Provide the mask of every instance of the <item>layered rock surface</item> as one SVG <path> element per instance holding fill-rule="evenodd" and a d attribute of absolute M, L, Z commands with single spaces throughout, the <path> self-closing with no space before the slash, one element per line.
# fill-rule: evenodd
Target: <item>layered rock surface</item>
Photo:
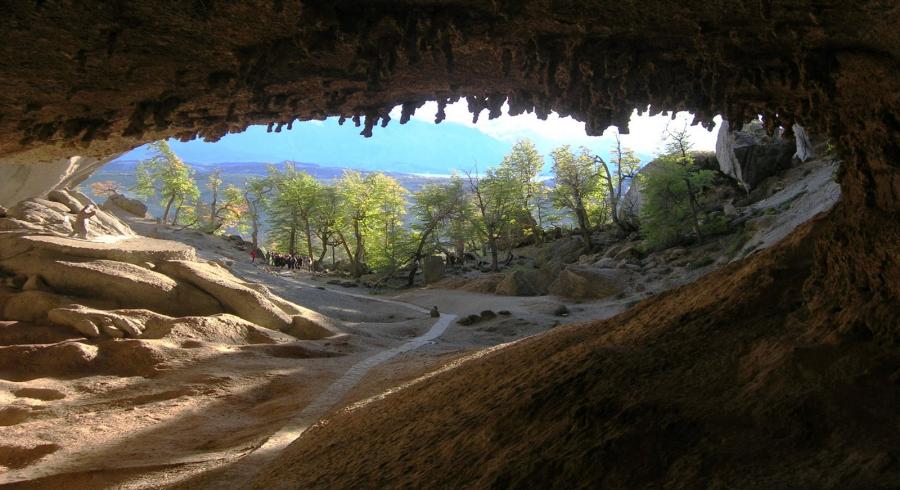
<path fill-rule="evenodd" d="M 264 287 L 242 281 L 218 264 L 199 262 L 193 248 L 173 242 L 137 237 L 127 225 L 114 216 L 100 211 L 88 224 L 89 240 L 70 238 L 73 212 L 90 203 L 83 195 L 65 191 L 55 191 L 49 196 L 56 201 L 34 198 L 16 204 L 6 216 L 7 230 L 0 234 L 0 268 L 5 286 L 0 295 L 2 319 L 29 322 L 48 322 L 69 328 L 88 337 L 106 336 L 111 337 L 157 338 L 169 332 L 158 325 L 172 325 L 179 317 L 206 317 L 223 314 L 233 314 L 252 324 L 278 331 L 289 331 L 299 337 L 320 338 L 336 334 L 337 326 L 323 316 L 277 297 Z"/>

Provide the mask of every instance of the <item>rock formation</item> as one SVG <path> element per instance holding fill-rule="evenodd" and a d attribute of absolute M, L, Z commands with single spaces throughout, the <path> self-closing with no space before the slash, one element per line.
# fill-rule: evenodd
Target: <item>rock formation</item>
<path fill-rule="evenodd" d="M 692 284 L 650 299 L 608 322 L 561 328 L 486 356 L 316 427 L 259 476 L 256 487 L 452 486 L 695 487 L 875 488 L 900 486 L 896 452 L 900 307 L 900 33 L 900 12 L 893 3 L 867 1 L 723 2 L 510 1 L 286 2 L 86 2 L 75 8 L 63 2 L 9 1 L 0 20 L 5 49 L 0 50 L 0 175 L 20 176 L 4 181 L 4 208 L 25 197 L 39 197 L 60 184 L 74 155 L 101 160 L 162 136 L 215 139 L 259 122 L 277 132 L 294 121 L 340 115 L 353 121 L 369 137 L 395 105 L 402 105 L 402 123 L 426 100 L 438 100 L 440 121 L 447 103 L 465 96 L 474 115 L 498 116 L 505 102 L 513 115 L 531 111 L 544 118 L 552 111 L 584 121 L 589 134 L 599 134 L 611 123 L 624 130 L 632 110 L 691 110 L 706 127 L 718 113 L 736 127 L 760 115 L 767 135 L 781 128 L 789 139 L 794 123 L 829 138 L 844 162 L 838 176 L 843 197 L 836 207 L 769 250 Z M 121 260 L 149 254 L 88 246 L 58 237 L 24 238 L 36 229 L 29 216 L 46 216 L 49 225 L 65 233 L 56 206 L 33 200 L 0 223 L 19 234 L 1 249 L 66 251 L 66 259 Z M 0 352 L 0 368 L 24 373 L 54 356 L 75 369 L 116 353 L 127 340 L 100 347 L 78 343 L 56 344 L 53 352 L 22 346 Z M 13 274 L 6 281 L 40 290 L 42 282 Z"/>
<path fill-rule="evenodd" d="M 5 284 L 0 293 L 0 319 L 51 324 L 70 328 L 85 336 L 157 338 L 168 331 L 158 325 L 170 325 L 182 317 L 206 317 L 228 313 L 259 326 L 307 338 L 321 338 L 336 334 L 337 326 L 316 313 L 275 296 L 264 287 L 242 281 L 218 264 L 199 262 L 192 248 L 177 243 L 136 236 L 126 224 L 111 214 L 100 211 L 88 224 L 88 240 L 71 238 L 73 212 L 90 203 L 87 197 L 71 191 L 55 190 L 49 196 L 52 200 L 33 198 L 18 203 L 8 211 L 0 237 L 0 272 Z"/>
<path fill-rule="evenodd" d="M 721 172 L 733 178 L 749 191 L 766 178 L 790 166 L 793 158 L 798 151 L 794 137 L 786 140 L 780 130 L 771 138 L 759 121 L 751 121 L 738 130 L 732 130 L 727 120 L 723 121 L 718 133 L 716 145 L 716 156 Z M 808 147 L 805 146 L 799 150 L 808 156 Z M 807 141 L 804 130 L 803 138 Z"/>

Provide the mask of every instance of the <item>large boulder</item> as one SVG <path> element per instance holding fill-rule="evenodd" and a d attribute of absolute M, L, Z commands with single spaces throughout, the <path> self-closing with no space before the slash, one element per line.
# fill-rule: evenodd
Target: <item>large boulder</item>
<path fill-rule="evenodd" d="M 557 278 L 549 287 L 549 293 L 561 297 L 573 299 L 599 299 L 614 296 L 622 292 L 627 280 L 621 273 L 610 269 L 595 270 L 578 268 L 570 266 L 559 274 Z"/>
<path fill-rule="evenodd" d="M 443 278 L 444 274 L 444 261 L 442 257 L 438 256 L 428 256 L 423 258 L 423 277 L 426 284 L 431 284 L 436 282 Z"/>
<path fill-rule="evenodd" d="M 164 314 L 176 316 L 217 314 L 224 311 L 222 306 L 217 300 L 190 284 L 177 281 L 147 268 L 129 263 L 105 259 L 78 261 L 55 260 L 51 257 L 32 254 L 27 254 L 0 261 L 0 268 L 6 272 L 29 278 L 27 284 L 38 284 L 46 286 L 52 292 L 93 300 L 106 301 L 118 308 L 146 308 Z"/>
<path fill-rule="evenodd" d="M 639 222 L 641 210 L 644 201 L 643 192 L 640 181 L 653 173 L 659 166 L 659 160 L 655 159 L 644 166 L 639 170 L 635 178 L 631 179 L 630 183 L 625 193 L 619 201 L 616 211 L 618 219 L 635 229 L 639 227 Z M 689 153 L 693 158 L 693 163 L 697 168 L 709 170 L 719 170 L 719 163 L 715 153 L 706 151 L 694 151 Z"/>
<path fill-rule="evenodd" d="M 772 137 L 767 134 L 761 122 L 757 120 L 751 121 L 738 130 L 733 131 L 728 122 L 723 120 L 718 133 L 716 145 L 716 155 L 722 172 L 738 181 L 749 191 L 765 179 L 790 166 L 796 151 L 796 142 L 794 138 L 787 139 L 782 137 L 783 132 L 779 129 Z"/>
<path fill-rule="evenodd" d="M 119 210 L 123 211 L 131 215 L 142 218 L 147 216 L 148 209 L 146 204 L 138 200 L 129 198 L 123 195 L 115 193 L 108 197 L 106 201 L 103 205 L 103 208 L 106 209 L 115 214 Z"/>
<path fill-rule="evenodd" d="M 537 296 L 546 294 L 547 290 L 543 274 L 536 270 L 532 271 L 519 270 L 515 270 L 506 274 L 496 287 L 495 294 L 507 296 Z"/>
<path fill-rule="evenodd" d="M 292 326 L 292 318 L 278 306 L 266 295 L 244 285 L 226 269 L 215 264 L 185 261 L 165 261 L 158 264 L 157 271 L 177 280 L 189 283 L 217 299 L 229 313 L 233 313 L 260 326 L 277 330 L 282 330 Z"/>

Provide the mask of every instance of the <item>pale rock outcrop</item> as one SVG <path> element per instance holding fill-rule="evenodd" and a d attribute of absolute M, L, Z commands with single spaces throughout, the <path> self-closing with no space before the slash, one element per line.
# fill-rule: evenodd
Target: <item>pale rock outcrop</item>
<path fill-rule="evenodd" d="M 70 298 L 44 291 L 25 291 L 18 294 L 11 295 L 5 302 L 2 309 L 2 318 L 9 320 L 22 321 L 36 323 L 47 321 L 48 317 L 48 312 L 54 309 L 73 304 L 73 300 Z"/>
<path fill-rule="evenodd" d="M 103 205 L 103 209 L 110 211 L 114 214 L 119 210 L 123 211 L 131 215 L 142 218 L 147 216 L 148 209 L 146 204 L 136 199 L 132 199 L 120 194 L 113 194 L 107 198 L 107 200 Z"/>
<path fill-rule="evenodd" d="M 75 186 L 87 178 L 97 169 L 109 161 L 119 156 L 117 154 L 104 159 L 76 156 L 68 158 L 60 158 L 49 161 L 31 161 L 26 154 L 12 161 L 6 160 L 0 161 L 0 181 L 4 183 L 0 188 L 0 205 L 10 207 L 18 202 L 26 199 L 46 195 L 49 191 Z"/>
<path fill-rule="evenodd" d="M 193 285 L 217 299 L 225 308 L 228 312 L 232 312 L 245 319 L 264 327 L 279 330 L 289 327 L 292 323 L 292 319 L 274 303 L 261 293 L 244 285 L 227 270 L 219 266 L 206 263 L 193 262 L 176 260 L 157 263 L 157 270 L 162 273 L 179 281 L 183 281 Z"/>
<path fill-rule="evenodd" d="M 221 304 L 209 295 L 186 283 L 180 283 L 164 275 L 134 264 L 103 259 L 80 262 L 47 259 L 43 257 L 25 256 L 0 262 L 0 266 L 9 271 L 34 278 L 38 278 L 53 291 L 69 295 L 110 301 L 121 308 L 146 308 L 161 313 L 174 316 L 199 315 L 209 315 L 223 312 Z"/>
<path fill-rule="evenodd" d="M 795 141 L 796 151 L 794 155 L 799 161 L 804 162 L 816 157 L 816 154 L 812 142 L 805 128 L 795 123 L 792 127 L 793 132 L 795 136 Z"/>
<path fill-rule="evenodd" d="M 752 189 L 766 178 L 790 166 L 796 150 L 796 144 L 793 139 L 787 140 L 781 137 L 781 130 L 771 137 L 767 134 L 760 121 L 751 121 L 738 130 L 733 132 L 727 120 L 723 120 L 717 136 L 716 153 L 721 172 L 735 179 L 748 190 Z"/>

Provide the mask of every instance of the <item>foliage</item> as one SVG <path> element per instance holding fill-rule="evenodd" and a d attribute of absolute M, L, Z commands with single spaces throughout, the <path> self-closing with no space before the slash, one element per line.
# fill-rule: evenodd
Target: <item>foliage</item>
<path fill-rule="evenodd" d="M 314 178 L 305 172 L 297 171 L 294 166 L 290 165 L 282 172 L 271 166 L 269 179 L 274 189 L 274 194 L 269 208 L 270 213 L 271 227 L 270 236 L 276 245 L 276 249 L 293 254 L 298 252 L 301 239 L 306 243 L 306 255 L 313 256 L 311 226 L 313 217 L 321 196 L 322 185 Z"/>
<path fill-rule="evenodd" d="M 652 170 L 641 174 L 639 183 L 642 187 L 644 201 L 641 210 L 641 230 L 650 248 L 663 248 L 677 243 L 687 238 L 692 232 L 696 234 L 698 227 L 702 226 L 702 217 L 692 209 L 692 199 L 696 200 L 699 192 L 713 184 L 715 172 L 696 168 L 691 157 L 682 155 L 678 152 L 658 158 Z"/>
<path fill-rule="evenodd" d="M 577 156 L 573 153 L 568 145 L 564 145 L 553 150 L 551 154 L 553 161 L 553 171 L 556 182 L 552 195 L 554 202 L 558 207 L 568 209 L 574 216 L 580 228 L 586 247 L 590 249 L 590 215 L 593 214 L 597 219 L 602 218 L 601 212 L 604 207 L 604 199 L 597 199 L 598 195 L 602 193 L 599 183 L 599 175 L 595 165 L 595 161 L 586 148 L 582 148 Z"/>
<path fill-rule="evenodd" d="M 402 232 L 402 218 L 406 211 L 406 196 L 408 192 L 395 179 L 380 173 L 363 175 L 354 171 L 346 171 L 336 185 L 338 197 L 341 203 L 336 229 L 340 242 L 351 261 L 354 275 L 358 276 L 363 273 L 363 263 L 379 269 L 396 267 L 401 254 L 400 247 L 407 242 Z"/>
<path fill-rule="evenodd" d="M 159 196 L 165 209 L 162 219 L 166 223 L 174 204 L 175 206 L 172 224 L 177 224 L 180 217 L 183 222 L 196 223 L 197 219 L 195 209 L 201 193 L 194 180 L 194 171 L 183 162 L 171 149 L 166 141 L 162 140 L 150 143 L 150 149 L 156 153 L 150 159 L 140 162 L 136 170 L 137 181 L 132 190 L 139 196 L 149 199 Z"/>

